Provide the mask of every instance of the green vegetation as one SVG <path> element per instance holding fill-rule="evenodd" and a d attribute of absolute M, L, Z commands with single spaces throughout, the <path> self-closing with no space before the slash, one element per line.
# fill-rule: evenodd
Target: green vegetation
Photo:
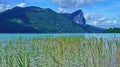
<path fill-rule="evenodd" d="M 116 67 L 120 66 L 120 38 L 116 37 L 111 38 L 107 38 L 99 37 L 101 38 L 93 37 L 87 37 L 87 38 L 83 36 L 69 36 L 71 37 L 63 36 L 51 37 L 53 36 L 49 37 L 43 37 L 27 38 L 23 38 L 21 37 L 16 39 L 12 39 L 4 43 L 5 42 L 0 41 L 0 67 L 111 67 Z"/>
<path fill-rule="evenodd" d="M 102 32 L 105 33 L 120 33 L 120 28 L 110 28 L 108 29 Z"/>
<path fill-rule="evenodd" d="M 102 32 L 103 30 L 103 29 L 95 27 L 88 25 L 84 26 L 84 27 L 77 24 L 72 21 L 72 19 L 69 19 L 58 13 L 57 13 L 50 9 L 49 8 L 45 9 L 37 7 L 32 6 L 30 7 L 24 7 L 26 8 L 16 7 L 14 8 L 1 13 L 0 14 L 0 20 L 3 20 L 1 21 L 0 22 L 0 33 L 81 33 L 79 32 L 83 33 Z"/>

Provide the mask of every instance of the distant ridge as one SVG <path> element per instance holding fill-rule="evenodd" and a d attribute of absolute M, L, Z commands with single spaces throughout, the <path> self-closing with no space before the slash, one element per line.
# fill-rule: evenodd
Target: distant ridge
<path fill-rule="evenodd" d="M 98 33 L 103 31 L 104 29 L 99 28 L 91 26 L 86 24 L 85 18 L 84 18 L 82 10 L 80 10 L 76 11 L 71 14 L 65 13 L 63 14 L 57 13 L 54 11 L 48 8 L 46 8 L 46 9 L 34 6 L 29 6 L 31 7 L 14 7 L 13 9 L 7 10 L 1 13 L 0 14 L 0 33 Z"/>

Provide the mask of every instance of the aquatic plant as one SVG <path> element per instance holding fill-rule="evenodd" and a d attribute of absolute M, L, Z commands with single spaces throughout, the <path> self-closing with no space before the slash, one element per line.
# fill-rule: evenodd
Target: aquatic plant
<path fill-rule="evenodd" d="M 28 38 L 24 38 L 20 37 L 16 39 L 11 39 L 10 41 L 6 41 L 5 43 L 0 42 L 0 67 L 37 67 L 107 67 L 114 66 L 112 67 L 119 66 L 120 62 L 120 38 L 116 37 L 107 38 L 101 37 L 95 37 L 73 36 L 58 36 L 56 37 L 50 36 L 46 37 L 40 37 Z"/>

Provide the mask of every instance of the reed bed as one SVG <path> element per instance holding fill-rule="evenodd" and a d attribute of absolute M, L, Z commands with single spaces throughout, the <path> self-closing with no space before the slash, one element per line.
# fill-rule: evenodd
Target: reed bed
<path fill-rule="evenodd" d="M 50 36 L 46 37 L 40 37 L 28 38 L 24 38 L 20 37 L 15 39 L 12 39 L 4 43 L 1 42 L 0 45 L 0 67 L 119 67 L 120 65 L 120 38 L 116 37 L 106 38 L 108 37 L 95 37 L 73 36 L 58 36 L 56 37 Z"/>

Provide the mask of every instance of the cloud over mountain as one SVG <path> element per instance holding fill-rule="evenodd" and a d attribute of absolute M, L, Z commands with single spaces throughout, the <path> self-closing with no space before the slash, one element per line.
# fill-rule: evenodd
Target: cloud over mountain
<path fill-rule="evenodd" d="M 0 12 L 10 9 L 11 9 L 11 6 L 10 5 L 0 4 Z"/>
<path fill-rule="evenodd" d="M 6 4 L 0 4 L 0 12 L 2 12 L 9 9 L 12 9 L 14 6 Z M 26 3 L 19 3 L 15 6 L 24 7 L 25 7 Z"/>
<path fill-rule="evenodd" d="M 106 1 L 104 0 L 53 0 L 51 1 L 59 6 L 59 7 L 64 8 L 77 7 L 88 4 L 91 4 L 92 3 Z"/>
<path fill-rule="evenodd" d="M 17 4 L 17 6 L 21 7 L 25 7 L 25 3 L 21 3 Z"/>
<path fill-rule="evenodd" d="M 96 26 L 103 24 L 103 22 L 107 21 L 109 19 L 99 14 L 90 13 L 86 13 L 88 14 L 85 14 L 85 19 L 87 20 L 88 24 Z"/>

